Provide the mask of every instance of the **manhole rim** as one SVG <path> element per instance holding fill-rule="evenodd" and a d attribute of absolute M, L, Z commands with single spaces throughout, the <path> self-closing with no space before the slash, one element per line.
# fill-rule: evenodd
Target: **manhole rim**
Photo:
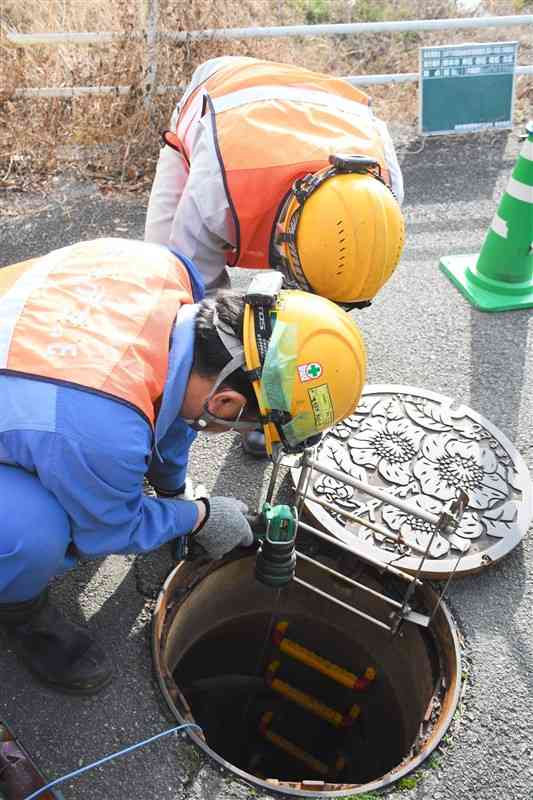
<path fill-rule="evenodd" d="M 223 758 L 214 750 L 191 727 L 184 730 L 185 735 L 209 757 L 226 770 L 247 783 L 274 794 L 317 800 L 317 797 L 332 798 L 352 797 L 390 786 L 418 769 L 429 757 L 439 745 L 451 724 L 459 703 L 462 687 L 462 671 L 461 646 L 456 623 L 445 602 L 441 602 L 438 613 L 442 613 L 453 644 L 455 681 L 454 690 L 446 690 L 446 711 L 440 715 L 433 731 L 425 744 L 417 755 L 407 763 L 385 774 L 381 779 L 336 790 L 296 789 L 282 785 L 274 785 L 255 776 Z M 173 569 L 164 582 L 158 595 L 152 618 L 151 634 L 153 667 L 159 688 L 172 714 L 180 724 L 190 723 L 191 719 L 181 713 L 171 696 L 165 678 L 165 672 L 161 659 L 161 635 L 164 629 L 167 610 L 165 601 L 183 570 L 194 572 L 194 566 L 189 563 L 181 562 Z M 201 574 L 188 584 L 180 599 L 180 603 L 193 591 L 198 582 L 235 559 L 227 558 L 200 568 Z M 425 589 L 438 597 L 431 587 L 425 585 Z M 247 553 L 238 558 L 251 558 Z M 179 687 L 172 681 L 179 692 Z"/>

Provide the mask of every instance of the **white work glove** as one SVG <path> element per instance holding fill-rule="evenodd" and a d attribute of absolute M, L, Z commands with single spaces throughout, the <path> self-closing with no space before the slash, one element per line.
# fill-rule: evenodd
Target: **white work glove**
<path fill-rule="evenodd" d="M 253 532 L 245 515 L 248 510 L 246 504 L 232 497 L 210 497 L 209 499 L 200 498 L 206 505 L 206 517 L 200 528 L 191 535 L 192 541 L 201 545 L 210 559 L 219 559 L 237 546 L 251 546 L 254 541 Z"/>

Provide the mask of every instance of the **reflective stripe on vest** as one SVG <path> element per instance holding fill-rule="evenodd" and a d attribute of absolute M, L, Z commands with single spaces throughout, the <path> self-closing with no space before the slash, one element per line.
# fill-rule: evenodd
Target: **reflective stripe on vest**
<path fill-rule="evenodd" d="M 81 243 L 55 251 L 44 257 L 0 269 L 0 371 L 51 380 L 93 390 L 133 405 L 153 424 L 155 419 L 154 403 L 162 394 L 167 374 L 170 335 L 180 305 L 193 303 L 190 281 L 186 268 L 172 253 L 157 245 L 118 239 L 102 239 Z"/>
<path fill-rule="evenodd" d="M 185 157 L 190 161 L 195 124 L 209 106 L 212 112 L 212 124 L 229 203 L 234 212 L 237 250 L 228 264 L 248 268 L 270 268 L 270 240 L 281 202 L 296 179 L 326 166 L 330 155 L 336 153 L 365 155 L 376 159 L 380 165 L 384 179 L 391 184 L 382 141 L 369 109 L 367 96 L 347 83 L 303 69 L 273 63 L 242 59 L 239 64 L 218 70 L 192 93 L 181 110 L 177 126 L 177 140 Z M 245 86 L 248 73 L 252 85 Z"/>
<path fill-rule="evenodd" d="M 333 109 L 364 118 L 370 120 L 372 116 L 369 107 L 358 102 L 341 97 L 335 96 L 322 91 L 310 90 L 287 86 L 267 85 L 263 86 L 255 86 L 233 92 L 227 95 L 212 99 L 215 112 L 219 113 L 251 103 L 271 101 L 286 101 L 323 106 L 331 110 Z"/>

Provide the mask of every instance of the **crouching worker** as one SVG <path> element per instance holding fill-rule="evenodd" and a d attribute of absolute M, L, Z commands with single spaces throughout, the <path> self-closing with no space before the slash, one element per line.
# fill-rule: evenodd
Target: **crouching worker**
<path fill-rule="evenodd" d="M 253 544 L 244 504 L 235 498 L 183 499 L 189 449 L 197 431 L 218 432 L 263 427 L 268 451 L 300 448 L 306 440 L 353 412 L 365 379 L 365 351 L 359 331 L 348 315 L 328 300 L 296 290 L 282 290 L 274 272 L 275 284 L 253 285 L 247 294 L 221 291 L 215 298 L 202 300 L 203 288 L 192 262 L 158 245 L 115 239 L 104 239 L 77 244 L 0 271 L 0 624 L 20 658 L 38 679 L 58 689 L 83 695 L 97 691 L 110 682 L 112 671 L 105 654 L 83 628 L 67 620 L 47 600 L 48 581 L 75 566 L 79 559 L 150 551 L 183 536 L 192 536 L 210 558 L 217 559 L 237 546 Z M 142 490 L 145 477 L 156 489 L 158 497 L 147 497 Z"/>

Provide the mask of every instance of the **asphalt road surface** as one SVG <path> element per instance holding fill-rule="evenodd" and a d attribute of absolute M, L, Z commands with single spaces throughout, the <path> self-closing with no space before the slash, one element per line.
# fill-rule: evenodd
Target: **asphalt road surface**
<path fill-rule="evenodd" d="M 358 314 L 369 348 L 369 383 L 394 383 L 429 389 L 451 396 L 485 416 L 512 441 L 533 473 L 533 313 L 528 310 L 487 315 L 472 308 L 437 268 L 440 256 L 478 251 L 515 163 L 520 148 L 516 131 L 419 141 L 415 137 L 400 150 L 406 185 L 407 244 L 399 269 L 372 308 Z M 53 595 L 70 616 L 86 622 L 108 650 L 116 666 L 116 681 L 100 695 L 85 700 L 65 697 L 36 685 L 0 639 L 0 719 L 5 715 L 48 776 L 57 777 L 172 725 L 153 679 L 148 635 L 154 599 L 171 565 L 167 553 L 159 552 L 140 558 L 115 556 L 85 565 L 53 585 Z M 467 693 L 448 740 L 431 768 L 424 769 L 409 792 L 389 789 L 388 797 L 433 800 L 530 800 L 533 795 L 533 627 L 531 619 L 533 550 L 529 536 L 507 558 L 482 574 L 458 579 L 450 589 L 450 603 L 464 635 L 471 668 Z M 102 195 L 93 184 L 63 179 L 45 196 L 26 197 L 1 220 L 0 265 L 7 265 L 76 241 L 108 235 L 142 238 L 146 199 Z M 186 740 L 170 737 L 88 773 L 63 786 L 67 800 L 186 800 L 244 800 L 271 796 L 250 788 L 213 765 Z M 231 433 L 218 438 L 200 438 L 194 446 L 191 473 L 214 493 L 240 496 L 254 507 L 268 475 L 267 467 L 244 456 L 237 441 Z M 247 274 L 240 274 L 237 283 L 246 283 Z"/>

